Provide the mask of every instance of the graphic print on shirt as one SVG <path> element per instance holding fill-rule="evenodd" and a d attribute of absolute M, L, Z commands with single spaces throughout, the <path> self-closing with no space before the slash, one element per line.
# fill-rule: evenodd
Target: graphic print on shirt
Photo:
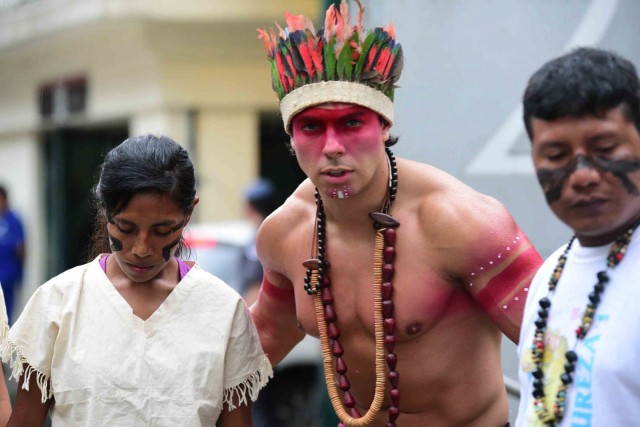
<path fill-rule="evenodd" d="M 569 390 L 569 396 L 575 396 L 574 400 L 568 400 L 566 413 L 562 425 L 573 427 L 591 426 L 593 413 L 592 385 L 593 379 L 593 365 L 600 336 L 600 327 L 609 320 L 609 315 L 596 315 L 594 326 L 590 332 L 578 346 L 576 350 L 579 356 L 577 365 L 573 377 L 573 382 Z M 552 411 L 561 382 L 560 377 L 565 371 L 565 353 L 570 349 L 565 336 L 557 329 L 549 329 L 545 337 L 545 350 L 543 358 L 544 382 L 544 389 L 548 410 Z M 522 361 L 522 370 L 527 373 L 531 384 L 534 379 L 532 374 L 536 366 L 532 359 L 531 351 L 526 351 Z M 538 417 L 531 402 L 527 411 L 527 426 L 536 427 L 545 427 L 545 425 Z M 577 321 L 574 315 L 567 321 Z"/>

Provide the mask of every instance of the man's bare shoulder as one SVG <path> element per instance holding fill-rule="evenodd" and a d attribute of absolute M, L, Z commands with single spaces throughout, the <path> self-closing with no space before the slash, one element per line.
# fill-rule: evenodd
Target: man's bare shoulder
<path fill-rule="evenodd" d="M 478 221 L 485 222 L 489 219 L 496 216 L 502 217 L 509 214 L 503 205 L 494 198 L 478 191 L 446 172 L 430 165 L 403 159 L 399 164 L 403 166 L 399 171 L 399 180 L 411 199 L 417 203 L 420 210 L 421 217 L 435 219 L 442 221 L 442 225 L 458 223 L 462 219 L 470 221 L 474 224 Z"/>
<path fill-rule="evenodd" d="M 403 160 L 399 169 L 399 194 L 406 187 L 410 196 L 416 204 L 415 208 L 423 228 L 435 239 L 446 239 L 450 244 L 458 239 L 469 242 L 471 237 L 483 233 L 495 227 L 511 226 L 513 219 L 503 204 L 494 198 L 478 191 L 446 172 L 432 166 L 407 160 Z M 401 171 L 405 169 L 404 177 Z"/>
<path fill-rule="evenodd" d="M 286 255 L 286 251 L 295 248 L 303 230 L 308 231 L 309 224 L 315 213 L 314 186 L 306 179 L 287 199 L 284 203 L 265 219 L 260 228 L 256 239 L 257 250 L 263 265 L 267 266 L 283 273 L 281 266 Z"/>

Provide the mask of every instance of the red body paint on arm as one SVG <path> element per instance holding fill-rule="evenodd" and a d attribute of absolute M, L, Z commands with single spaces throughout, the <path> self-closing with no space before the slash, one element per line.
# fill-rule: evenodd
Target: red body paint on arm
<path fill-rule="evenodd" d="M 266 275 L 264 275 L 263 280 L 261 287 L 261 291 L 272 300 L 289 305 L 295 308 L 295 294 L 292 287 L 287 288 L 275 286 L 267 279 Z"/>
<path fill-rule="evenodd" d="M 543 260 L 526 236 L 520 229 L 516 229 L 512 237 L 501 235 L 493 235 L 493 245 L 488 246 L 485 239 L 483 255 L 476 254 L 476 260 L 481 263 L 468 276 L 467 290 L 473 297 L 480 308 L 491 317 L 496 324 L 512 341 L 517 342 L 529 285 Z"/>
<path fill-rule="evenodd" d="M 515 316 L 516 323 L 520 324 L 525 303 L 529 284 L 540 265 L 541 259 L 539 255 L 533 246 L 530 246 L 519 254 L 500 272 L 491 278 L 476 294 L 475 299 L 484 311 L 488 312 L 497 309 L 501 310 L 506 315 L 510 317 Z"/>

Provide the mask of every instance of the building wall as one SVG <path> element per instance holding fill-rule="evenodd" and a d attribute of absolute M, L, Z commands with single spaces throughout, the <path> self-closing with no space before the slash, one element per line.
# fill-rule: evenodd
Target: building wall
<path fill-rule="evenodd" d="M 27 269 L 24 283 L 23 302 L 45 279 L 46 224 L 43 189 L 43 151 L 42 132 L 60 126 L 82 127 L 107 126 L 111 123 L 128 123 L 130 135 L 150 132 L 167 134 L 189 149 L 196 164 L 201 201 L 194 218 L 201 221 L 236 218 L 242 214 L 241 197 L 243 186 L 258 175 L 258 115 L 262 110 L 277 110 L 277 99 L 270 89 L 269 68 L 255 28 L 271 27 L 274 21 L 283 22 L 283 11 L 319 16 L 320 0 L 279 0 L 266 2 L 257 0 L 216 1 L 192 0 L 179 1 L 67 0 L 40 0 L 0 4 L 0 101 L 0 182 L 8 184 L 13 205 L 25 220 L 28 250 Z M 44 122 L 38 116 L 39 89 L 41 84 L 73 76 L 86 76 L 88 84 L 88 103 L 85 114 Z"/>

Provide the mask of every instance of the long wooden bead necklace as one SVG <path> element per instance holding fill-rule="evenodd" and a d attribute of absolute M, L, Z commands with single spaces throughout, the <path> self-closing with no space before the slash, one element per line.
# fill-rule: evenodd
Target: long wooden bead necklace
<path fill-rule="evenodd" d="M 538 418 L 548 426 L 552 427 L 561 422 L 565 414 L 568 390 L 571 385 L 578 358 L 575 348 L 584 338 L 590 329 L 598 306 L 606 285 L 609 281 L 608 271 L 616 267 L 624 258 L 634 232 L 640 224 L 640 219 L 629 227 L 626 232 L 615 240 L 609 251 L 606 269 L 597 273 L 597 281 L 592 292 L 588 296 L 589 301 L 582 316 L 580 324 L 576 331 L 576 342 L 573 349 L 565 352 L 565 372 L 560 376 L 561 384 L 556 395 L 552 411 L 548 410 L 544 388 L 544 372 L 542 367 L 545 348 L 545 336 L 551 303 L 549 296 L 555 291 L 567 261 L 568 254 L 575 239 L 574 235 L 560 256 L 548 283 L 549 294 L 539 301 L 539 316 L 535 322 L 536 328 L 531 349 L 533 362 L 535 363 L 533 387 L 532 391 L 534 408 Z"/>
<path fill-rule="evenodd" d="M 347 367 L 343 358 L 344 350 L 339 341 L 341 332 L 337 324 L 337 315 L 333 307 L 334 301 L 331 290 L 331 282 L 328 272 L 330 264 L 326 256 L 326 220 L 322 200 L 317 188 L 315 194 L 317 208 L 312 251 L 316 257 L 302 263 L 307 269 L 304 288 L 309 295 L 313 295 L 322 351 L 325 375 L 329 396 L 335 411 L 344 426 L 361 427 L 371 424 L 380 411 L 383 403 L 387 378 L 390 384 L 391 405 L 388 420 L 384 427 L 394 427 L 400 412 L 399 407 L 400 393 L 398 387 L 399 375 L 396 370 L 397 358 L 394 352 L 395 341 L 395 329 L 394 308 L 392 300 L 393 289 L 392 280 L 394 269 L 396 228 L 401 224 L 388 214 L 397 192 L 397 168 L 395 158 L 391 150 L 387 147 L 389 171 L 389 184 L 381 212 L 370 213 L 376 233 L 374 251 L 374 305 L 375 361 L 376 377 L 373 401 L 365 415 L 361 415 L 355 406 L 356 402 L 350 392 L 350 384 L 346 375 Z M 339 377 L 336 382 L 333 359 L 335 357 L 335 369 Z M 344 399 L 343 403 L 337 388 L 343 391 Z M 390 369 L 386 375 L 385 363 Z"/>

